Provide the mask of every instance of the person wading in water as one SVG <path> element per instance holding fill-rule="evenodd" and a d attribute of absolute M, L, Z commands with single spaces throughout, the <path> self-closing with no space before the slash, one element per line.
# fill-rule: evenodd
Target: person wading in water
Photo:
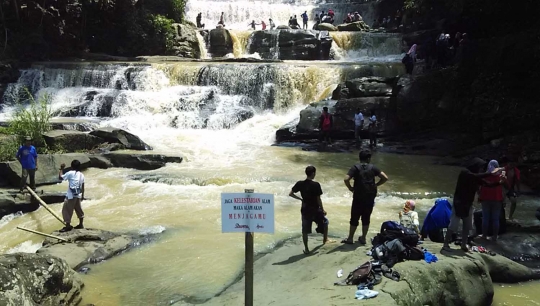
<path fill-rule="evenodd" d="M 361 217 L 362 225 L 362 234 L 358 239 L 361 245 L 366 245 L 366 237 L 369 229 L 370 219 L 375 203 L 375 199 L 377 195 L 377 187 L 382 185 L 388 181 L 388 176 L 374 165 L 370 163 L 371 159 L 371 151 L 364 150 L 359 153 L 360 163 L 353 166 L 345 177 L 344 182 L 346 186 L 353 194 L 353 200 L 351 209 L 350 228 L 348 238 L 343 240 L 342 243 L 353 244 L 354 235 L 359 224 L 359 220 Z M 354 187 L 350 184 L 351 179 L 354 179 Z M 375 183 L 375 177 L 379 177 L 379 181 Z"/>
<path fill-rule="evenodd" d="M 308 234 L 312 234 L 312 224 L 314 221 L 317 225 L 316 232 L 323 234 L 323 244 L 328 243 L 328 227 L 329 221 L 325 216 L 327 214 L 323 207 L 322 201 L 320 196 L 323 194 L 320 184 L 314 181 L 316 173 L 316 168 L 313 166 L 308 166 L 305 170 L 307 178 L 303 181 L 298 181 L 293 187 L 289 194 L 289 196 L 302 202 L 301 214 L 302 216 L 302 234 L 304 246 L 304 254 L 309 254 L 310 252 L 308 245 Z M 301 198 L 294 194 L 299 192 L 301 193 Z"/>
<path fill-rule="evenodd" d="M 83 223 L 84 215 L 81 205 L 82 200 L 84 199 L 85 187 L 84 175 L 80 171 L 81 163 L 77 160 L 73 160 L 71 164 L 71 170 L 63 174 L 65 168 L 65 164 L 61 164 L 59 171 L 59 179 L 63 181 L 68 181 L 68 189 L 66 195 L 66 199 L 63 206 L 62 211 L 63 218 L 66 225 L 59 232 L 67 232 L 72 230 L 71 222 L 73 211 L 75 211 L 79 220 L 79 224 L 74 229 L 83 229 L 84 227 Z"/>

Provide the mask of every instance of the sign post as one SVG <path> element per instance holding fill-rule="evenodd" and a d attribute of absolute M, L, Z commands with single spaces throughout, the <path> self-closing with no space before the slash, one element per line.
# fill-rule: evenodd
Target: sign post
<path fill-rule="evenodd" d="M 253 294 L 254 272 L 253 266 L 254 262 L 254 232 L 274 233 L 274 201 L 273 194 L 256 194 L 253 189 L 246 189 L 244 193 L 222 193 L 222 233 L 233 232 L 245 232 L 245 306 L 253 306 Z"/>
<path fill-rule="evenodd" d="M 254 233 L 250 232 L 246 232 L 245 235 L 245 306 L 253 306 L 253 283 L 254 273 L 253 269 L 254 261 Z M 255 190 L 251 189 L 246 189 L 245 192 L 247 194 L 253 194 Z"/>

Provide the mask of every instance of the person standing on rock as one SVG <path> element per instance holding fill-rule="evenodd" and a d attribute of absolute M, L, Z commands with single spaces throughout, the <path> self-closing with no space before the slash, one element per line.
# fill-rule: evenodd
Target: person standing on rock
<path fill-rule="evenodd" d="M 369 123 L 368 128 L 370 139 L 370 147 L 373 148 L 377 146 L 377 133 L 376 129 L 377 125 L 377 119 L 375 113 L 376 112 L 372 110 L 371 112 L 371 116 L 369 118 Z"/>
<path fill-rule="evenodd" d="M 276 26 L 275 25 L 275 24 L 271 18 L 269 20 L 270 30 L 274 30 Z"/>
<path fill-rule="evenodd" d="M 323 107 L 323 111 L 321 116 L 319 120 L 319 129 L 321 133 L 321 140 L 325 143 L 331 144 L 331 132 L 333 125 L 333 117 L 328 111 L 328 107 Z"/>
<path fill-rule="evenodd" d="M 364 124 L 364 117 L 360 109 L 361 108 L 357 108 L 355 116 L 355 140 L 358 144 L 360 147 L 362 143 L 362 136 L 361 134 L 363 130 Z"/>
<path fill-rule="evenodd" d="M 307 11 L 305 11 L 301 16 L 303 20 L 303 27 L 301 27 L 305 30 L 309 29 L 308 28 L 308 18 Z"/>
<path fill-rule="evenodd" d="M 504 158 L 502 162 L 505 164 L 504 168 L 506 172 L 507 181 L 506 188 L 506 195 L 510 201 L 511 205 L 509 215 L 509 220 L 513 220 L 513 217 L 516 209 L 517 203 L 517 199 L 520 195 L 521 191 L 520 184 L 520 180 L 521 176 L 520 171 L 517 167 L 516 161 L 512 159 Z"/>
<path fill-rule="evenodd" d="M 473 203 L 480 186 L 493 187 L 501 184 L 503 182 L 489 183 L 483 180 L 483 178 L 491 175 L 493 173 L 485 172 L 486 167 L 486 162 L 479 158 L 475 158 L 467 165 L 466 169 L 462 170 L 459 174 L 455 189 L 452 210 L 449 227 L 446 234 L 442 251 L 451 251 L 450 244 L 453 238 L 453 234 L 457 232 L 459 227 L 459 222 L 463 221 L 461 248 L 465 253 L 469 251 L 467 244 L 470 229 L 472 229 L 473 209 Z M 496 168 L 493 172 L 494 174 L 502 169 Z"/>
<path fill-rule="evenodd" d="M 35 174 L 38 169 L 38 155 L 36 149 L 32 144 L 32 137 L 25 137 L 25 143 L 18 150 L 16 154 L 16 159 L 20 162 L 22 169 L 21 179 L 20 184 L 20 192 L 22 193 L 26 186 L 28 175 L 30 178 L 30 188 L 35 191 L 36 189 Z"/>
<path fill-rule="evenodd" d="M 323 234 L 323 244 L 328 243 L 328 227 L 329 221 L 325 216 L 327 214 L 323 207 L 321 196 L 323 193 L 320 184 L 314 180 L 316 173 L 316 168 L 313 166 L 309 166 L 304 170 L 307 177 L 304 181 L 298 181 L 293 187 L 289 194 L 289 196 L 302 202 L 301 212 L 302 218 L 302 234 L 304 246 L 304 254 L 309 254 L 310 252 L 308 245 L 308 234 L 312 234 L 312 224 L 314 221 L 317 225 L 316 232 Z M 301 198 L 294 194 L 300 192 Z"/>
<path fill-rule="evenodd" d="M 85 180 L 84 175 L 80 172 L 81 164 L 78 160 L 73 160 L 71 164 L 71 170 L 63 174 L 65 168 L 65 164 L 61 164 L 59 171 L 59 179 L 63 181 L 68 181 L 68 189 L 66 195 L 66 199 L 63 206 L 62 211 L 63 218 L 66 225 L 59 232 L 67 232 L 72 230 L 71 222 L 73 211 L 75 211 L 79 220 L 79 224 L 74 229 L 83 229 L 84 227 L 83 223 L 84 215 L 81 204 L 84 198 L 85 188 Z"/>
<path fill-rule="evenodd" d="M 370 163 L 371 159 L 371 152 L 363 149 L 359 154 L 360 163 L 352 166 L 345 177 L 344 182 L 346 186 L 353 194 L 353 200 L 351 210 L 350 226 L 349 235 L 347 239 L 342 240 L 342 243 L 349 244 L 354 244 L 354 235 L 359 224 L 360 217 L 362 222 L 362 234 L 358 239 L 361 245 L 366 245 L 366 237 L 369 229 L 370 219 L 375 203 L 375 199 L 377 195 L 377 188 L 388 181 L 388 176 L 374 165 Z M 354 188 L 351 184 L 351 179 L 354 179 Z M 379 181 L 375 183 L 375 177 L 379 177 Z"/>

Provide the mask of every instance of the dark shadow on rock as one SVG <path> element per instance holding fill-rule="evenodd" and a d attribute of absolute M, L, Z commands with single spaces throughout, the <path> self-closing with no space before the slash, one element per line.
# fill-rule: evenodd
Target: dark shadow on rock
<path fill-rule="evenodd" d="M 318 254 L 317 250 L 318 250 L 323 246 L 321 245 L 316 246 L 318 247 L 313 248 L 309 254 L 300 254 L 292 256 L 288 259 L 284 261 L 275 263 L 271 264 L 273 265 L 286 265 L 294 263 L 311 256 Z"/>
<path fill-rule="evenodd" d="M 347 252 L 356 251 L 358 248 L 363 247 L 368 247 L 368 245 L 362 245 L 357 242 L 353 243 L 355 244 L 347 244 L 343 243 L 330 251 L 326 254 L 330 254 L 338 252 Z"/>

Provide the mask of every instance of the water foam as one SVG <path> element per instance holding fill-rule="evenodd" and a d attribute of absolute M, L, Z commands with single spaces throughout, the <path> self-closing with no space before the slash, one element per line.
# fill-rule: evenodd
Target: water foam
<path fill-rule="evenodd" d="M 36 243 L 35 243 L 31 241 L 25 241 L 12 248 L 8 249 L 5 254 L 22 253 L 36 253 L 42 246 L 42 242 Z"/>

